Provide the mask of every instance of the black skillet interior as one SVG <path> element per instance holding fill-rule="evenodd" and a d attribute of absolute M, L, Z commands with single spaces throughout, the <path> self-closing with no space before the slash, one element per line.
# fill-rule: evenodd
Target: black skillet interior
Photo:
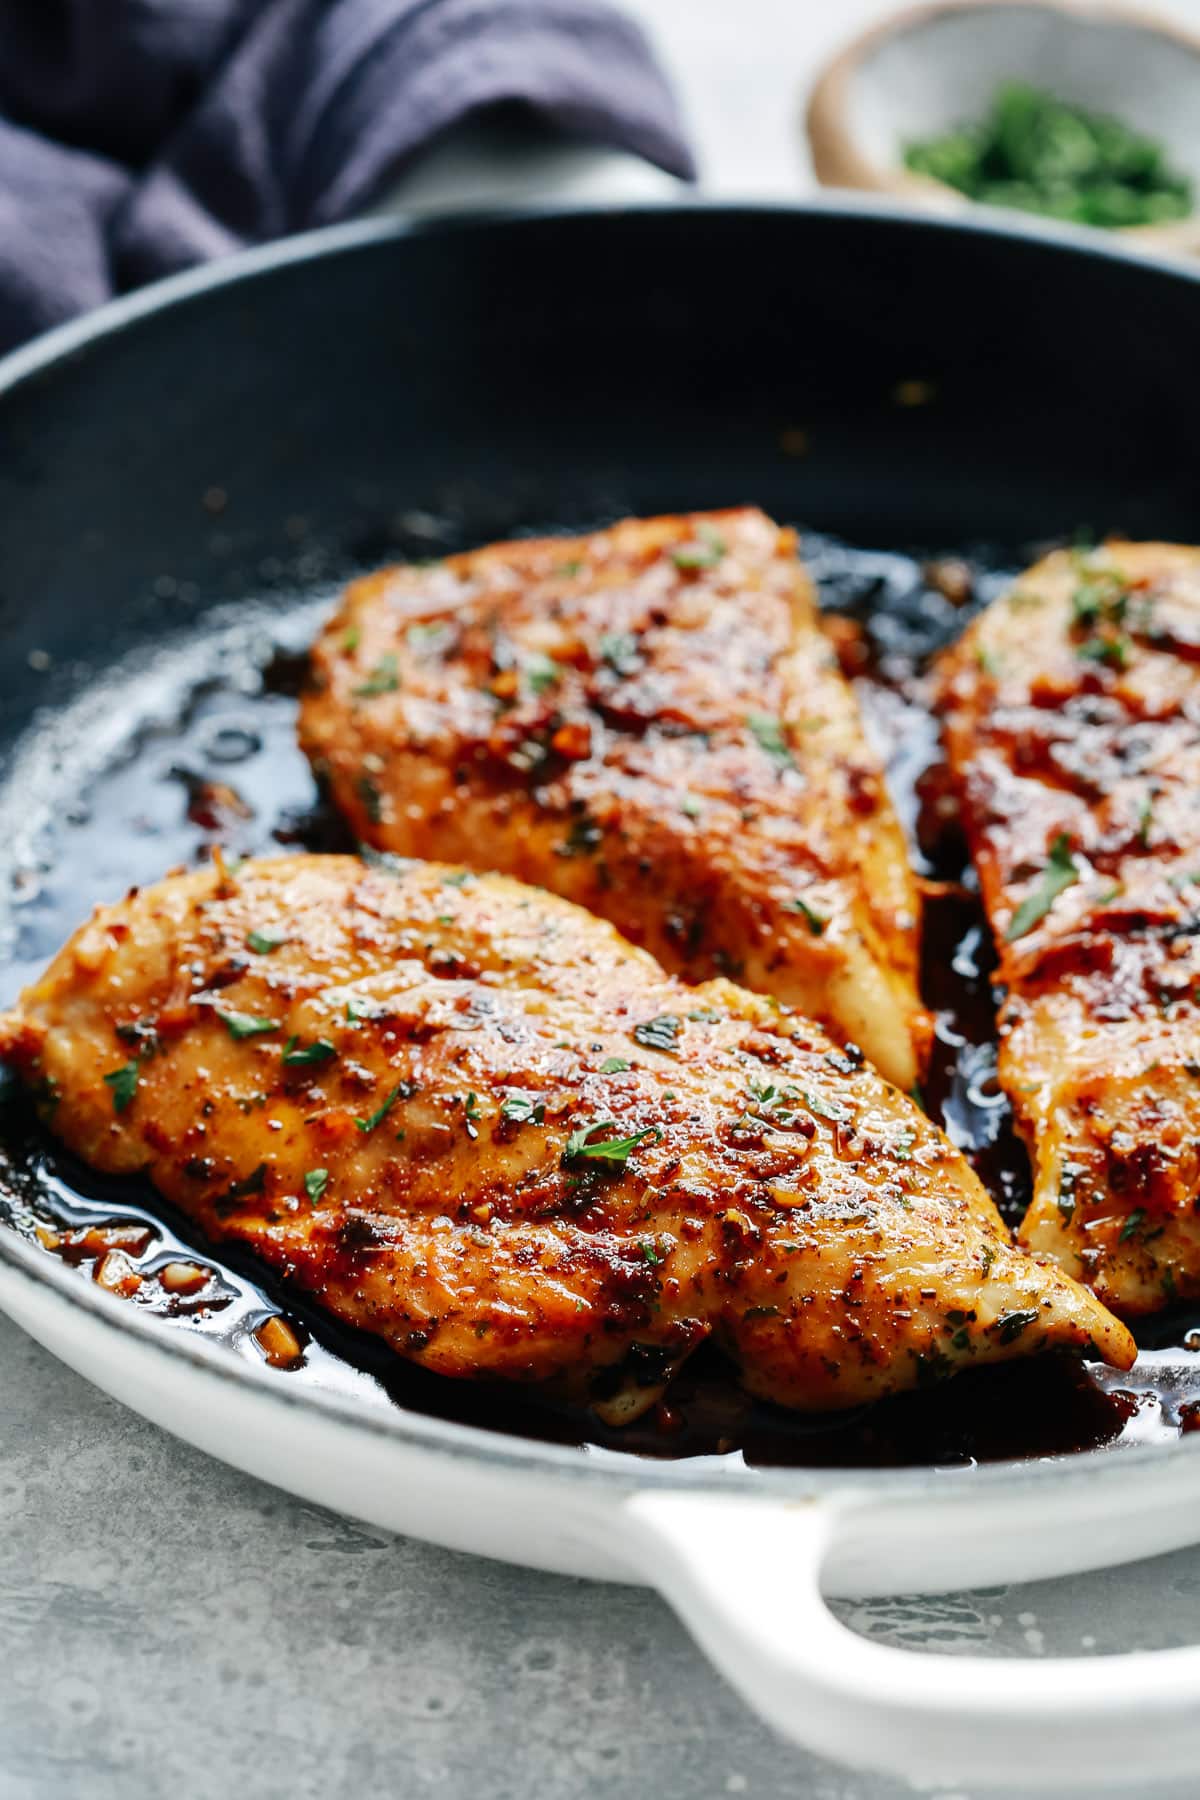
<path fill-rule="evenodd" d="M 332 584 L 348 570 L 535 529 L 582 529 L 623 514 L 752 502 L 805 528 L 826 602 L 855 613 L 874 631 L 876 685 L 866 692 L 904 788 L 929 755 L 930 729 L 894 680 L 957 628 L 958 613 L 924 571 L 928 555 L 966 555 L 980 599 L 1037 544 L 1090 530 L 1193 539 L 1197 534 L 1200 284 L 1195 276 L 1035 233 L 856 210 L 687 208 L 377 228 L 263 260 L 239 279 L 205 282 L 128 324 L 103 327 L 0 390 L 0 920 L 5 1001 L 91 906 L 222 841 L 239 850 L 338 843 L 291 740 L 297 658 Z M 669 1412 L 621 1443 L 655 1454 L 717 1451 L 759 1462 L 950 1461 L 1175 1435 L 1200 1382 L 1178 1317 L 1161 1324 L 1133 1381 L 1026 1367 L 960 1379 L 941 1392 L 814 1431 L 746 1405 L 720 1368 L 702 1364 Z M 91 1178 L 55 1151 L 11 1095 L 0 1128 L 0 1197 L 18 1230 L 74 1225 L 57 1246 L 87 1279 L 102 1256 L 86 1225 L 123 1219 L 143 1304 L 172 1328 L 205 1331 L 256 1357 L 255 1324 L 285 1304 L 308 1340 L 302 1367 L 279 1377 L 571 1441 L 604 1435 L 580 1419 L 420 1376 L 299 1309 L 248 1265 L 220 1261 L 148 1195 Z M 959 958 L 958 987 L 932 995 L 948 1012 L 933 1107 L 957 1127 L 1002 1198 L 1019 1204 L 1022 1171 L 988 1075 L 987 992 L 977 920 L 943 918 L 930 973 Z M 213 1272 L 197 1298 L 169 1301 L 155 1273 L 181 1244 Z"/>

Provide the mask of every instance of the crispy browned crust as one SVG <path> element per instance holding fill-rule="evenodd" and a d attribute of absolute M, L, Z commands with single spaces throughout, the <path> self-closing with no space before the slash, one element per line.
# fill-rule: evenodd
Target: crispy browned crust
<path fill-rule="evenodd" d="M 1020 1236 L 1087 1282 L 1120 1313 L 1139 1314 L 1200 1291 L 1200 715 L 1200 551 L 1176 546 L 1114 542 L 1085 559 L 1062 551 L 1045 559 L 969 629 L 942 668 L 946 740 L 984 899 L 1000 951 L 1002 1078 L 1034 1163 L 1035 1193 Z M 1040 919 L 1022 928 L 1053 867 L 1072 878 Z"/>
<path fill-rule="evenodd" d="M 888 1077 L 907 1089 L 917 1080 L 930 1026 L 917 994 L 918 900 L 900 831 L 850 689 L 820 628 L 792 533 L 751 510 L 627 522 L 589 537 L 500 544 L 426 568 L 395 568 L 354 583 L 313 651 L 313 684 L 301 707 L 301 741 L 361 841 L 407 855 L 444 857 L 534 882 L 590 908 L 689 982 L 725 973 L 816 1018 L 842 1040 L 858 1042 Z"/>
<path fill-rule="evenodd" d="M 49 1101 L 51 1126 L 80 1155 L 107 1172 L 141 1171 L 215 1238 L 247 1243 L 342 1318 L 378 1334 L 402 1354 L 446 1375 L 587 1379 L 620 1364 L 643 1384 L 671 1369 L 711 1332 L 739 1359 L 748 1388 L 789 1406 L 816 1409 L 851 1405 L 966 1365 L 1061 1346 L 1089 1347 L 1124 1366 L 1134 1353 L 1127 1332 L 1062 1272 L 1016 1249 L 968 1164 L 908 1099 L 818 1031 L 725 981 L 688 989 L 603 923 L 547 893 L 433 864 L 370 869 L 351 857 L 297 857 L 180 875 L 96 913 L 0 1027 L 0 1050 Z M 610 1162 L 582 1154 L 587 1145 L 627 1137 L 637 1142 Z"/>

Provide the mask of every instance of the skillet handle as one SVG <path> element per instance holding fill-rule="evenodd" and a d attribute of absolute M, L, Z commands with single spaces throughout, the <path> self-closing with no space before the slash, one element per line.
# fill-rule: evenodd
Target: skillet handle
<path fill-rule="evenodd" d="M 625 1548 L 645 1579 L 667 1598 L 717 1667 L 753 1708 L 784 1736 L 827 1758 L 917 1781 L 1012 1787 L 1127 1783 L 1135 1763 L 1139 1790 L 1153 1779 L 1193 1774 L 1200 1759 L 1200 1647 L 1073 1659 L 1000 1659 L 902 1650 L 861 1638 L 837 1621 L 822 1594 L 822 1574 L 834 1554 L 842 1561 L 861 1532 L 872 1535 L 887 1522 L 893 1540 L 904 1523 L 864 1496 L 789 1503 L 651 1491 L 640 1492 L 625 1503 Z"/>

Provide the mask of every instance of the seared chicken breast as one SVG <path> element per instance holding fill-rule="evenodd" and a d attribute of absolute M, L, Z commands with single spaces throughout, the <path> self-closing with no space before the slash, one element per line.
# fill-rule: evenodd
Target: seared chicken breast
<path fill-rule="evenodd" d="M 1087 1281 L 1115 1310 L 1138 1315 L 1200 1290 L 1200 716 L 1200 550 L 1115 542 L 1089 555 L 1056 552 L 1020 578 L 1014 589 L 971 626 L 941 669 L 946 741 L 984 899 L 999 949 L 1001 1076 L 1034 1164 L 1034 1196 L 1020 1233 L 1023 1242 Z"/>
<path fill-rule="evenodd" d="M 842 1041 L 860 1044 L 886 1076 L 907 1090 L 917 1081 L 929 1026 L 917 993 L 918 900 L 902 837 L 849 687 L 821 630 L 793 535 L 752 510 L 627 522 L 589 537 L 506 543 L 427 567 L 390 569 L 352 584 L 313 653 L 313 685 L 301 708 L 301 741 L 360 841 L 406 855 L 442 857 L 529 880 L 589 907 L 689 982 L 726 974 L 817 1019 Z"/>
<path fill-rule="evenodd" d="M 555 1379 L 621 1417 L 635 1414 L 710 1333 L 735 1357 L 752 1392 L 798 1409 L 842 1408 L 965 1366 L 1070 1345 L 1126 1366 L 1135 1354 L 1127 1331 L 1063 1272 L 1016 1248 L 970 1167 L 909 1099 L 817 1029 L 722 979 L 689 989 L 580 908 L 509 880 L 430 863 L 367 866 L 355 858 L 301 856 L 175 876 L 96 912 L 2 1024 L 0 1050 L 38 1090 L 54 1131 L 102 1171 L 143 1172 L 214 1239 L 247 1244 L 340 1318 L 378 1334 L 403 1355 L 447 1376 Z"/>

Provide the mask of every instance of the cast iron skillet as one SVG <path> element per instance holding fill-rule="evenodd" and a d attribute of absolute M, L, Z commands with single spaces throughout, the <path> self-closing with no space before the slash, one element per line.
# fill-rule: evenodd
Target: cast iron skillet
<path fill-rule="evenodd" d="M 253 661 L 253 637 L 300 645 L 328 585 L 349 568 L 536 527 L 583 528 L 618 514 L 754 502 L 867 552 L 986 544 L 995 569 L 1088 523 L 1138 536 L 1196 538 L 1199 282 L 1190 270 L 1137 260 L 1089 236 L 922 218 L 862 205 L 795 209 L 659 208 L 349 228 L 162 285 L 19 353 L 0 369 L 0 922 L 4 1000 L 95 900 L 161 871 L 149 787 L 144 832 L 116 838 L 89 823 L 88 781 L 141 781 L 146 743 L 207 721 L 203 656 L 184 712 L 171 686 L 194 646 L 221 644 L 227 689 Z M 561 1568 L 651 1579 L 670 1595 L 729 1674 L 776 1724 L 829 1753 L 913 1773 L 1007 1780 L 1109 1774 L 1136 1717 L 1142 1771 L 1185 1767 L 1200 1738 L 1200 1659 L 1194 1651 L 1037 1667 L 952 1661 L 944 1668 L 849 1637 L 820 1604 L 821 1576 L 846 1589 L 1008 1579 L 1096 1566 L 1193 1540 L 1200 1464 L 1181 1441 L 960 1472 L 735 1468 L 713 1457 L 660 1462 L 491 1433 L 431 1408 L 369 1405 L 337 1379 L 289 1388 L 286 1376 L 114 1298 L 0 1225 L 0 1303 L 66 1359 L 161 1424 L 298 1492 L 439 1541 Z M 61 1164 L 18 1149 L 9 1118 L 0 1173 L 10 1215 L 65 1190 Z M 789 1503 L 812 1502 L 802 1531 Z M 254 1289 L 237 1315 L 252 1326 Z"/>

